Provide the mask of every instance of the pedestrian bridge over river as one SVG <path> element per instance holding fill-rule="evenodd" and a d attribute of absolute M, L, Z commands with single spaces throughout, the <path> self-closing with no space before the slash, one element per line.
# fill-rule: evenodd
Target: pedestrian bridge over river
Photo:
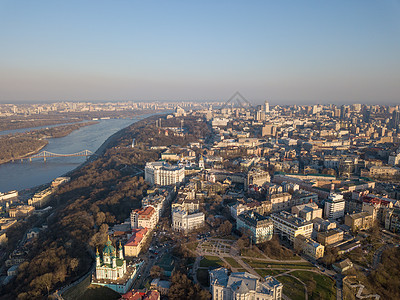
<path fill-rule="evenodd" d="M 47 158 L 60 157 L 74 157 L 83 156 L 88 157 L 94 154 L 92 151 L 88 150 L 84 150 L 79 152 L 70 154 L 60 154 L 54 153 L 47 151 L 43 151 L 34 155 L 22 159 L 20 160 L 26 159 L 30 161 L 32 161 L 32 159 L 39 158 L 43 158 L 43 161 L 46 161 Z"/>

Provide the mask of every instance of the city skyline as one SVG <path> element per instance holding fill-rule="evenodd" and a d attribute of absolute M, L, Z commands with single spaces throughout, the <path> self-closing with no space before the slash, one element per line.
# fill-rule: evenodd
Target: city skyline
<path fill-rule="evenodd" d="M 110 2 L 102 1 L 80 3 L 76 1 L 63 2 L 43 1 L 34 3 L 27 1 L 0 1 L 0 18 L 2 41 L 0 61 L 0 103 L 71 101 L 163 101 L 227 100 L 237 89 L 252 103 L 260 104 L 266 99 L 272 104 L 351 104 L 355 103 L 376 104 L 398 104 L 400 91 L 400 34 L 400 4 L 395 1 L 365 1 L 322 3 L 316 1 L 279 3 L 256 1 L 250 4 L 240 1 L 182 3 L 177 1 L 144 3 L 133 1 Z"/>

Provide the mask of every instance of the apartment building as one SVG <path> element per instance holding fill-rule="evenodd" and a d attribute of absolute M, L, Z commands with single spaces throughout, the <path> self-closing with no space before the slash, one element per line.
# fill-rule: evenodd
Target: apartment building
<path fill-rule="evenodd" d="M 373 226 L 374 220 L 373 215 L 368 212 L 362 212 L 358 213 L 352 214 L 345 216 L 345 225 L 349 226 L 353 232 L 357 231 L 358 230 L 365 230 L 370 228 Z"/>
<path fill-rule="evenodd" d="M 124 250 L 126 258 L 127 257 L 137 257 L 140 253 L 146 241 L 150 234 L 150 231 L 146 228 L 143 228 L 139 229 L 133 229 L 132 231 L 132 235 L 124 246 Z"/>
<path fill-rule="evenodd" d="M 322 214 L 323 210 L 321 208 L 320 209 L 316 203 L 310 203 L 301 205 L 294 206 L 292 207 L 291 212 L 301 218 L 305 219 L 306 221 L 310 221 L 316 218 L 322 218 Z"/>
<path fill-rule="evenodd" d="M 280 213 L 273 213 L 270 217 L 273 222 L 274 228 L 274 232 L 278 234 L 283 238 L 287 238 L 292 244 L 296 236 L 301 235 L 305 236 L 307 238 L 311 238 L 313 227 L 313 223 L 311 222 L 295 216 L 285 211 L 281 211 Z"/>
<path fill-rule="evenodd" d="M 157 223 L 159 218 L 159 214 L 156 212 L 155 208 L 151 206 L 147 206 L 146 208 L 138 209 L 132 211 L 130 217 L 131 223 L 131 227 L 132 229 L 143 228 L 147 228 L 151 230 L 155 227 Z"/>
<path fill-rule="evenodd" d="M 344 217 L 345 209 L 345 201 L 342 194 L 331 193 L 325 201 L 324 214 L 325 218 L 337 220 L 336 219 L 343 217 Z"/>
<path fill-rule="evenodd" d="M 273 223 L 269 218 L 252 211 L 246 211 L 239 215 L 237 219 L 237 223 L 236 228 L 242 231 L 248 231 L 251 236 L 252 242 L 256 244 L 271 240 L 273 235 Z"/>
<path fill-rule="evenodd" d="M 343 237 L 344 233 L 342 230 L 338 229 L 330 229 L 330 230 L 323 232 L 318 232 L 317 235 L 317 242 L 325 246 L 327 246 L 343 241 Z"/>
<path fill-rule="evenodd" d="M 302 252 L 306 255 L 316 260 L 323 257 L 324 255 L 324 251 L 325 247 L 319 243 L 310 238 L 307 238 L 302 235 L 297 235 L 294 241 L 294 249 L 295 249 Z"/>

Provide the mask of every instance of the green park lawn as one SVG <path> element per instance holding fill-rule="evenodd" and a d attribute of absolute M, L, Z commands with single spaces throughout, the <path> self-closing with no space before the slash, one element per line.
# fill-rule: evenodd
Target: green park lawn
<path fill-rule="evenodd" d="M 206 256 L 201 260 L 200 265 L 200 267 L 219 267 L 224 265 L 224 263 L 221 259 L 216 256 Z"/>
<path fill-rule="evenodd" d="M 335 281 L 329 277 L 324 275 L 313 272 L 303 271 L 295 271 L 290 274 L 298 278 L 306 284 L 311 299 L 323 299 L 332 300 L 336 299 L 336 288 Z M 316 283 L 314 285 L 313 281 Z"/>
<path fill-rule="evenodd" d="M 234 258 L 230 257 L 224 257 L 225 260 L 234 268 L 241 268 L 241 266 Z"/>
<path fill-rule="evenodd" d="M 276 279 L 283 284 L 283 294 L 293 300 L 304 300 L 305 298 L 305 292 L 303 284 L 294 278 L 289 276 L 283 275 L 276 278 Z"/>

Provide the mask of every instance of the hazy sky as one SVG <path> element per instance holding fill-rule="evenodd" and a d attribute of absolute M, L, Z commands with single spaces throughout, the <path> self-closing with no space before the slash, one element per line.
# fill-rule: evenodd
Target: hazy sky
<path fill-rule="evenodd" d="M 181 1 L 163 0 L 158 1 L 110 0 L 106 1 L 0 0 L 0 102 L 68 100 L 170 100 L 227 99 L 237 90 L 254 103 L 269 99 L 272 104 L 285 103 L 400 103 L 400 0 L 288 1 L 225 1 L 213 0 Z"/>

